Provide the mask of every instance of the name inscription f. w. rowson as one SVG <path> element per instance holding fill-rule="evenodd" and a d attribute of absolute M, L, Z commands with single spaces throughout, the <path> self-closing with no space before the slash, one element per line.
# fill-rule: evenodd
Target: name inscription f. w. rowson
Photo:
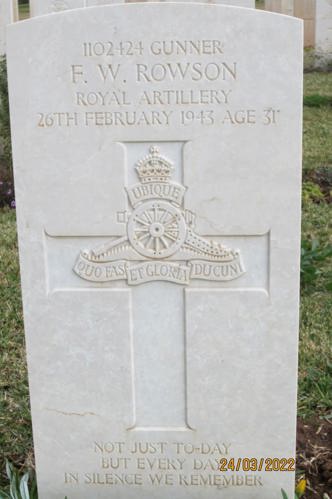
<path fill-rule="evenodd" d="M 39 127 L 51 128 L 64 127 L 106 127 L 110 128 L 135 127 L 163 127 L 199 125 L 210 127 L 214 125 L 235 126 L 276 125 L 280 117 L 280 110 L 272 107 L 253 108 L 239 107 L 236 103 L 236 90 L 242 74 L 241 64 L 229 57 L 226 44 L 221 40 L 197 39 L 185 40 L 155 40 L 147 45 L 143 40 L 101 41 L 85 42 L 81 49 L 80 60 L 68 66 L 68 78 L 73 87 L 71 99 L 76 111 L 64 109 L 43 111 L 38 114 L 37 122 Z"/>
<path fill-rule="evenodd" d="M 195 233 L 195 215 L 189 210 L 181 209 L 186 189 L 181 185 L 170 181 L 173 167 L 170 161 L 160 155 L 157 147 L 151 147 L 149 155 L 139 161 L 136 168 L 140 181 L 126 190 L 133 209 L 132 213 L 122 213 L 123 219 L 127 221 L 127 234 L 90 251 L 85 249 L 80 255 L 74 267 L 75 272 L 84 279 L 96 282 L 103 282 L 126 279 L 129 284 L 133 285 L 156 280 L 163 280 L 186 285 L 193 279 L 202 279 L 216 281 L 228 281 L 240 277 L 244 272 L 244 268 L 239 250 L 229 249 L 216 242 L 207 240 Z M 129 265 L 128 260 L 135 260 L 136 264 Z"/>

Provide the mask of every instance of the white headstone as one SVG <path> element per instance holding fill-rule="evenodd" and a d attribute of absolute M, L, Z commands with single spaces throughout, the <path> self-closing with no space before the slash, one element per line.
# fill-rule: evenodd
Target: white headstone
<path fill-rule="evenodd" d="M 269 11 L 274 12 L 281 13 L 287 15 L 294 15 L 294 0 L 265 0 L 265 9 Z"/>
<path fill-rule="evenodd" d="M 304 47 L 309 48 L 314 47 L 315 43 L 315 16 L 316 0 L 294 0 L 294 16 L 304 20 Z"/>
<path fill-rule="evenodd" d="M 321 63 L 326 64 L 332 63 L 332 0 L 316 0 L 316 26 L 315 31 L 316 53 Z"/>
<path fill-rule="evenodd" d="M 315 6 L 316 0 L 265 0 L 265 10 L 278 13 L 297 17 L 304 20 L 304 47 L 308 48 L 314 46 L 315 40 L 314 32 L 315 30 Z"/>
<path fill-rule="evenodd" d="M 6 51 L 6 31 L 7 25 L 17 20 L 17 0 L 0 0 L 0 56 L 5 55 Z"/>
<path fill-rule="evenodd" d="M 31 17 L 51 13 L 77 8 L 125 3 L 135 3 L 140 0 L 30 0 Z M 255 0 L 183 0 L 183 2 L 189 1 L 192 3 L 196 1 L 199 3 L 215 3 L 242 7 L 255 8 Z M 157 2 L 158 0 L 152 0 Z"/>
<path fill-rule="evenodd" d="M 19 9 L 18 0 L 12 0 L 13 6 L 13 14 L 14 22 L 20 21 L 19 20 Z"/>
<path fill-rule="evenodd" d="M 291 498 L 294 483 L 300 222 L 302 23 L 294 18 L 254 10 L 212 5 L 157 3 L 143 3 L 74 10 L 13 25 L 8 34 L 8 61 L 20 255 L 39 499 L 163 499 L 176 498 L 281 499 L 281 486 Z M 290 471 L 271 472 L 274 466 Z"/>
<path fill-rule="evenodd" d="M 201 3 L 218 4 L 236 6 L 238 7 L 255 8 L 255 0 L 193 0 L 195 1 L 189 0 L 184 0 L 184 2 L 187 2 L 196 3 L 194 2 Z M 172 2 L 174 0 L 159 0 L 162 1 L 168 1 Z M 131 0 L 134 1 L 136 0 Z"/>
<path fill-rule="evenodd" d="M 51 13 L 55 13 L 63 11 L 72 9 L 81 8 L 85 6 L 86 0 L 30 0 L 30 17 L 38 16 L 47 14 Z"/>

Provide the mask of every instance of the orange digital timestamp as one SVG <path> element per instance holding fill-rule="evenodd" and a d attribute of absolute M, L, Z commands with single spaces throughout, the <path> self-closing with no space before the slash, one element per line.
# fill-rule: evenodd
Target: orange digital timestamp
<path fill-rule="evenodd" d="M 271 472 L 275 471 L 286 472 L 295 472 L 295 458 L 246 458 L 232 458 L 228 459 L 224 458 L 220 459 L 220 464 L 219 471 L 223 472 L 232 471 L 244 471 L 242 472 L 251 471 L 262 471 Z"/>

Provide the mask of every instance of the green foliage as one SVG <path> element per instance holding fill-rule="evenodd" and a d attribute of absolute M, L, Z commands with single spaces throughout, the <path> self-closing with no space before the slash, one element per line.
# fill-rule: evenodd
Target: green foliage
<path fill-rule="evenodd" d="M 311 107 L 304 105 L 303 142 L 303 162 L 304 170 L 315 170 L 321 166 L 332 167 L 332 150 L 331 146 L 332 126 L 332 107 L 327 105 L 316 107 Z M 328 97 L 332 100 L 332 73 L 311 73 L 304 76 L 304 90 L 305 98 L 311 95 L 319 95 Z"/>
<path fill-rule="evenodd" d="M 30 13 L 29 2 L 25 0 L 23 0 L 22 3 L 19 3 L 19 17 L 21 21 L 30 17 Z"/>
<path fill-rule="evenodd" d="M 25 473 L 21 478 L 19 472 L 15 468 L 9 461 L 6 461 L 6 471 L 9 482 L 7 489 L 7 491 L 0 489 L 0 499 L 38 499 L 38 495 L 37 484 L 35 475 L 32 471 Z M 63 499 L 67 499 L 67 495 L 66 497 Z"/>
<path fill-rule="evenodd" d="M 311 409 L 314 410 L 326 411 L 331 407 L 332 401 L 331 385 L 332 373 L 332 363 L 327 359 L 323 366 L 311 365 L 307 366 L 304 371 L 305 375 L 301 375 L 300 380 L 301 393 L 299 397 L 299 411 L 302 404 L 305 406 L 307 411 Z"/>
<path fill-rule="evenodd" d="M 305 204 L 309 201 L 313 201 L 317 203 L 324 201 L 328 203 L 332 203 L 332 166 L 321 166 L 311 170 L 304 172 L 302 195 L 303 193 L 303 203 Z M 318 192 L 317 187 L 318 187 L 320 192 Z"/>
<path fill-rule="evenodd" d="M 315 202 L 319 202 L 324 201 L 324 195 L 317 184 L 311 181 L 307 181 L 303 183 L 302 188 L 302 199 L 303 203 L 307 203 L 312 201 Z"/>
<path fill-rule="evenodd" d="M 332 393 L 331 386 L 332 374 L 331 351 L 332 311 L 332 295 L 326 290 L 316 291 L 314 286 L 313 291 L 302 295 L 301 300 L 301 318 L 299 358 L 299 379 L 298 402 L 298 414 L 303 417 L 308 418 L 316 414 L 328 414 L 332 406 Z"/>
<path fill-rule="evenodd" d="M 319 239 L 313 239 L 311 240 L 303 240 L 301 248 L 301 284 L 303 288 L 307 288 L 313 285 L 317 279 L 322 273 L 323 271 L 321 267 L 324 262 L 332 257 L 332 244 L 320 245 Z M 328 270 L 328 281 L 326 284 L 328 290 L 332 291 L 332 272 Z"/>
<path fill-rule="evenodd" d="M 11 138 L 10 128 L 9 105 L 8 94 L 7 71 L 6 60 L 4 57 L 0 57 L 0 138 L 3 146 L 3 150 L 1 174 L 2 179 L 13 181 L 12 168 L 12 161 Z"/>
<path fill-rule="evenodd" d="M 9 491 L 0 490 L 0 499 L 38 499 L 37 486 L 35 477 L 32 472 L 27 472 L 21 478 L 19 473 L 12 464 L 7 461 L 6 464 L 6 468 L 7 476 L 9 480 Z"/>
<path fill-rule="evenodd" d="M 332 106 L 332 97 L 330 96 L 315 94 L 310 95 L 304 96 L 303 102 L 305 106 L 310 107 L 315 107 L 317 108 L 325 106 Z"/>
<path fill-rule="evenodd" d="M 282 499 L 289 499 L 289 498 L 285 491 L 283 490 L 285 489 L 281 489 Z M 294 495 L 294 499 L 299 499 L 299 497 L 295 492 Z"/>
<path fill-rule="evenodd" d="M 302 261 L 302 276 L 300 331 L 299 364 L 298 415 L 307 418 L 317 415 L 328 414 L 332 406 L 332 392 L 330 388 L 332 377 L 331 353 L 332 309 L 332 293 L 328 290 L 331 279 L 331 258 L 326 258 L 316 263 L 315 259 L 316 247 L 317 243 L 320 250 L 329 247 L 331 239 L 331 206 L 325 202 L 317 204 L 311 202 L 303 205 L 302 232 L 304 242 L 302 250 L 304 254 Z M 313 246 L 314 253 L 311 252 Z"/>
<path fill-rule="evenodd" d="M 317 72 L 313 72 L 309 74 L 305 74 L 304 79 L 304 95 L 318 94 L 321 95 L 328 95 L 332 97 L 332 90 L 331 81 L 332 75 L 328 73 Z"/>
<path fill-rule="evenodd" d="M 324 195 L 326 201 L 331 203 L 332 201 L 332 166 L 323 166 L 316 169 L 313 176 L 315 182 L 319 185 L 320 189 Z"/>
<path fill-rule="evenodd" d="M 303 135 L 303 148 L 304 152 L 303 163 L 304 170 L 312 170 L 322 166 L 332 166 L 332 150 L 330 146 L 332 133 L 332 116 L 331 107 L 311 108 L 304 106 L 304 112 Z"/>
<path fill-rule="evenodd" d="M 0 456 L 0 486 L 8 482 L 4 474 L 5 464 L 4 458 L 8 458 L 20 469 L 33 467 L 33 459 L 31 423 L 29 405 L 29 398 L 24 338 L 18 255 L 17 246 L 15 210 L 5 209 L 0 209 L 0 327 Z"/>
<path fill-rule="evenodd" d="M 306 490 L 307 484 L 306 480 L 307 479 L 303 478 L 297 483 L 294 495 L 294 499 L 300 499 L 304 494 Z M 281 489 L 282 498 L 284 499 L 288 499 L 288 496 L 284 489 Z"/>

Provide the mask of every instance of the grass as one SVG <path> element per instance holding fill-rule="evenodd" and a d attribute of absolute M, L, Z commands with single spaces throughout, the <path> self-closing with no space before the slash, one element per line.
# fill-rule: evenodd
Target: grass
<path fill-rule="evenodd" d="M 332 114 L 331 105 L 320 105 L 316 107 L 305 105 L 304 107 L 303 164 L 304 170 L 308 170 L 315 169 L 321 166 L 328 166 L 332 167 L 332 149 L 331 145 L 332 129 Z M 312 97 L 315 96 L 317 102 L 317 96 L 326 101 L 331 103 L 332 95 L 332 73 L 307 73 L 304 78 L 304 103 L 308 102 L 308 98 L 312 104 Z"/>
<path fill-rule="evenodd" d="M 321 108 L 325 106 L 332 106 L 332 97 L 328 96 L 324 96 L 316 94 L 311 94 L 313 95 L 309 95 L 304 98 L 304 105 L 308 107 L 316 107 Z"/>
<path fill-rule="evenodd" d="M 7 457 L 19 467 L 33 467 L 32 440 L 28 393 L 19 274 L 15 222 L 15 210 L 2 209 L 0 213 L 0 286 L 0 315 L 1 325 L 0 348 L 0 447 L 1 451 L 0 466 L 0 484 L 6 483 L 3 458 Z M 306 417 L 327 415 L 332 406 L 331 373 L 332 366 L 329 335 L 332 330 L 332 295 L 326 288 L 329 261 L 321 262 L 321 272 L 315 281 L 309 286 L 303 287 L 301 295 L 301 312 L 298 411 L 300 416 Z M 319 107 L 304 106 L 304 170 L 314 170 L 322 166 L 332 167 L 332 150 L 331 146 L 332 128 L 332 106 L 323 104 L 318 98 Z M 325 247 L 331 239 L 332 206 L 322 199 L 317 203 L 307 199 L 303 208 L 303 238 L 307 240 L 318 239 L 321 246 Z M 327 97 L 332 95 L 332 74 L 311 73 L 305 75 L 304 85 L 306 98 L 315 95 Z"/>
<path fill-rule="evenodd" d="M 25 4 L 23 4 L 19 5 L 19 19 L 22 20 L 26 19 L 30 17 L 30 13 L 29 4 L 27 3 Z"/>
<path fill-rule="evenodd" d="M 320 276 L 312 287 L 302 289 L 301 298 L 301 317 L 299 363 L 299 381 L 298 412 L 300 416 L 307 417 L 325 414 L 332 409 L 332 392 L 331 388 L 332 372 L 331 340 L 332 324 L 332 295 L 326 288 L 331 262 L 327 261 L 322 264 Z M 331 105 L 332 91 L 332 74 L 318 73 L 307 73 L 304 78 L 304 123 L 303 146 L 303 167 L 305 172 L 318 169 L 323 166 L 332 169 L 332 149 L 331 145 L 332 129 L 332 109 Z M 332 212 L 331 205 L 325 202 L 315 203 L 308 201 L 303 205 L 302 222 L 302 238 L 308 240 L 316 239 L 324 247 L 331 242 L 331 234 Z"/>
<path fill-rule="evenodd" d="M 0 212 L 1 241 L 0 248 L 0 338 L 0 427 L 1 473 L 4 473 L 3 457 L 7 456 L 20 465 L 31 464 L 32 448 L 31 427 L 27 380 L 27 374 L 23 328 L 22 310 L 15 224 L 15 210 L 3 209 Z"/>
<path fill-rule="evenodd" d="M 332 116 L 331 109 L 327 106 L 316 108 L 308 107 L 304 106 L 304 141 L 303 146 L 304 150 L 303 165 L 304 170 L 316 169 L 319 166 L 332 165 L 331 131 L 332 129 Z"/>
<path fill-rule="evenodd" d="M 327 260 L 322 265 L 322 272 L 314 286 L 307 289 L 302 289 L 301 298 L 301 317 L 299 363 L 299 381 L 298 412 L 300 416 L 305 417 L 327 414 L 332 408 L 332 392 L 331 388 L 332 374 L 331 340 L 332 324 L 332 294 L 326 287 L 328 279 L 328 274 L 331 270 L 331 262 Z M 302 238 L 307 239 L 318 239 L 323 247 L 331 241 L 331 232 L 332 212 L 331 205 L 324 203 L 317 204 L 310 202 L 303 206 Z"/>

